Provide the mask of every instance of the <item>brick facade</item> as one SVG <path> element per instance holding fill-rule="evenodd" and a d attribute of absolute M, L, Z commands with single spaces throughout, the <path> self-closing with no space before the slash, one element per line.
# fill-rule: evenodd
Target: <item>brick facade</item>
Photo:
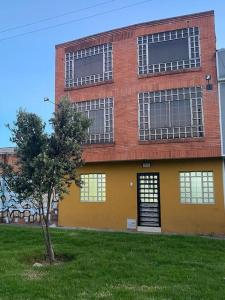
<path fill-rule="evenodd" d="M 99 98 L 108 97 L 114 97 L 114 144 L 94 145 L 85 146 L 84 157 L 87 162 L 108 161 L 159 159 L 179 158 L 216 157 L 221 156 L 220 126 L 219 123 L 219 107 L 217 91 L 216 64 L 216 52 L 214 22 L 214 13 L 210 11 L 201 13 L 157 21 L 140 24 L 118 29 L 62 44 L 56 46 L 56 101 L 59 102 L 61 97 L 67 95 L 73 101 L 82 101 Z M 138 130 L 138 93 L 145 91 L 153 91 L 176 88 L 189 87 L 194 86 L 203 86 L 203 106 L 205 137 L 199 138 L 142 142 L 139 141 Z M 138 76 L 137 37 L 142 35 L 177 29 L 185 28 L 194 26 L 199 27 L 200 33 L 201 61 L 201 67 L 197 69 L 192 69 L 184 71 L 173 71 L 168 73 L 148 76 Z M 111 42 L 113 47 L 113 81 L 111 82 L 76 88 L 64 89 L 64 65 L 65 53 L 71 50 L 77 50 L 100 44 Z M 213 90 L 207 92 L 205 74 L 210 74 L 212 78 Z"/>
<path fill-rule="evenodd" d="M 15 165 L 16 161 L 16 157 L 14 148 L 0 148 L 0 162 L 5 163 L 7 163 L 11 165 Z"/>

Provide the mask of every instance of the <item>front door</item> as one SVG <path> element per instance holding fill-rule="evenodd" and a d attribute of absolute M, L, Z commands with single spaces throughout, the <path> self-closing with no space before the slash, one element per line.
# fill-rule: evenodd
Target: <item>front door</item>
<path fill-rule="evenodd" d="M 137 188 L 138 210 L 138 226 L 151 227 L 161 227 L 160 214 L 160 203 L 159 180 L 159 173 L 137 173 Z"/>

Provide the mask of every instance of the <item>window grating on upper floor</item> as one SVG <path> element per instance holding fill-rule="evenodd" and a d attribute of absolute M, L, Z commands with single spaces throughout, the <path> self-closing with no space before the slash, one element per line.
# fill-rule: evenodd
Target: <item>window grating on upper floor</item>
<path fill-rule="evenodd" d="M 200 55 L 199 28 L 197 27 L 193 27 L 189 28 L 186 28 L 163 32 L 146 35 L 138 37 L 138 75 L 147 74 L 152 74 L 170 71 L 187 69 L 199 67 L 201 66 Z"/>
<path fill-rule="evenodd" d="M 108 43 L 76 51 L 77 52 L 69 52 L 65 54 L 65 87 L 68 88 L 76 87 L 112 80 L 112 43 Z"/>
<path fill-rule="evenodd" d="M 189 88 L 182 88 L 139 93 L 139 137 L 141 141 L 155 140 L 170 139 L 203 137 L 204 133 L 203 124 L 202 99 L 202 87 L 191 87 Z"/>
<path fill-rule="evenodd" d="M 88 137 L 86 141 L 87 144 L 111 143 L 113 143 L 113 134 L 113 97 L 108 98 L 97 99 L 79 102 L 75 102 L 74 105 L 78 112 L 80 112 L 86 115 L 86 117 L 92 120 L 92 122 L 88 130 Z"/>

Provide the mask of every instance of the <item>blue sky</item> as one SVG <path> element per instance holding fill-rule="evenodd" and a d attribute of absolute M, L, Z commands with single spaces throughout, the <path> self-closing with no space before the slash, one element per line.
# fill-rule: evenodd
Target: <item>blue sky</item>
<path fill-rule="evenodd" d="M 30 112 L 34 112 L 39 115 L 47 122 L 53 111 L 54 105 L 43 102 L 43 98 L 47 96 L 54 101 L 55 44 L 75 39 L 92 34 L 124 26 L 142 22 L 208 10 L 215 10 L 216 20 L 217 48 L 225 48 L 224 34 L 225 30 L 225 5 L 223 0 L 190 0 L 186 1 L 182 0 L 153 0 L 125 9 L 90 18 L 87 17 L 124 6 L 131 5 L 142 1 L 140 0 L 114 0 L 98 7 L 82 10 L 87 7 L 108 1 L 106 0 L 87 0 L 83 1 L 77 0 L 22 0 L 18 1 L 14 0 L 10 0 L 6 1 L 0 0 L 0 91 L 0 147 L 12 146 L 9 140 L 10 132 L 5 126 L 6 123 L 12 123 L 16 116 L 16 112 L 19 108 L 23 108 Z M 56 19 L 11 31 L 5 31 L 6 29 L 38 21 L 42 19 L 49 18 L 66 13 L 71 11 L 76 11 L 75 13 L 66 15 Z M 46 27 L 83 18 L 85 19 L 62 26 L 47 30 L 8 39 L 7 38 L 20 34 Z"/>

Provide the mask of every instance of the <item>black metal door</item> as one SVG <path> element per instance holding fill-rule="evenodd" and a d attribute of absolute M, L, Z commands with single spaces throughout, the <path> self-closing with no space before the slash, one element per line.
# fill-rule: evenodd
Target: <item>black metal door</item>
<path fill-rule="evenodd" d="M 159 173 L 138 173 L 137 176 L 137 188 L 138 210 L 138 226 L 155 227 L 161 227 L 160 214 L 160 201 L 159 178 Z"/>

